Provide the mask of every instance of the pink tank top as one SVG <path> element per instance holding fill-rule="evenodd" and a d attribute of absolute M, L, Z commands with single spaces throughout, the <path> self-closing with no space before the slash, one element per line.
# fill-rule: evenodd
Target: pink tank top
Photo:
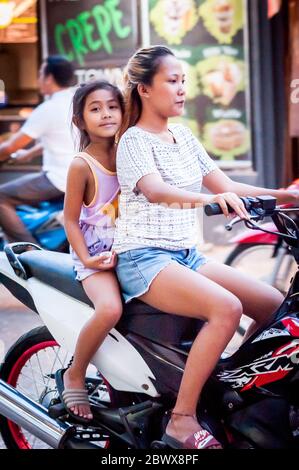
<path fill-rule="evenodd" d="M 74 158 L 82 158 L 89 166 L 93 174 L 95 185 L 95 193 L 93 199 L 90 204 L 86 205 L 83 203 L 79 219 L 79 224 L 83 234 L 90 256 L 93 256 L 107 250 L 109 251 L 113 242 L 115 226 L 115 220 L 117 216 L 118 206 L 118 197 L 120 189 L 116 174 L 108 170 L 97 161 L 85 152 L 80 152 Z M 74 256 L 75 253 L 71 250 Z"/>

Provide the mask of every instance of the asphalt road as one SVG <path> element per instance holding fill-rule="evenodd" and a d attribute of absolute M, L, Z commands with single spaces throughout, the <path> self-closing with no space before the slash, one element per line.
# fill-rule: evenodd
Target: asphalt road
<path fill-rule="evenodd" d="M 41 321 L 37 314 L 26 308 L 12 296 L 6 288 L 0 285 L 0 338 L 1 346 L 0 350 L 1 356 L 1 362 L 3 359 L 3 354 L 5 354 L 11 345 L 24 333 L 41 324 Z M 0 449 L 5 448 L 0 434 Z"/>

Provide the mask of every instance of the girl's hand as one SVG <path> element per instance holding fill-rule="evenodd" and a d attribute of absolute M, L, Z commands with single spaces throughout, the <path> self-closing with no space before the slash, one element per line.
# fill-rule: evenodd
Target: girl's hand
<path fill-rule="evenodd" d="M 104 252 L 106 253 L 101 253 L 98 255 L 87 258 L 84 262 L 85 267 L 90 269 L 94 269 L 109 270 L 114 269 L 117 263 L 117 254 L 114 252 L 108 252 L 110 253 Z"/>
<path fill-rule="evenodd" d="M 222 210 L 224 215 L 228 217 L 231 215 L 228 210 L 228 204 L 240 218 L 244 219 L 249 219 L 250 217 L 241 199 L 234 193 L 227 192 L 211 196 L 211 200 L 207 201 L 210 203 L 218 203 Z"/>
<path fill-rule="evenodd" d="M 288 203 L 292 203 L 295 205 L 299 205 L 299 189 L 295 189 L 291 190 L 292 189 L 285 191 L 287 201 L 286 199 L 287 204 Z"/>

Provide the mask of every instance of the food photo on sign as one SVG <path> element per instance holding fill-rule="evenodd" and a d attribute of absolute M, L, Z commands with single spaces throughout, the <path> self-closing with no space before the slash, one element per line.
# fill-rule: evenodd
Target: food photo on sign
<path fill-rule="evenodd" d="M 202 142 L 212 157 L 217 160 L 221 167 L 251 166 L 248 100 L 249 81 L 248 58 L 248 46 L 246 42 L 246 10 L 244 2 L 237 0 L 149 0 L 150 44 L 167 44 L 182 62 L 186 75 L 186 99 L 184 116 L 174 119 L 190 127 L 194 133 Z"/>

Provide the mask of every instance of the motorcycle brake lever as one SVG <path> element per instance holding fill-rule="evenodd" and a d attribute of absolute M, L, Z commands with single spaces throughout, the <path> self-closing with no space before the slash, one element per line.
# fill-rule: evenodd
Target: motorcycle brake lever
<path fill-rule="evenodd" d="M 225 229 L 228 231 L 231 231 L 234 225 L 235 225 L 240 222 L 244 222 L 247 223 L 248 221 L 248 220 L 244 218 L 239 218 L 241 217 L 237 216 L 233 218 L 229 223 L 225 225 Z M 251 215 L 249 221 L 249 222 L 255 220 L 260 220 L 260 216 L 258 215 Z"/>
<path fill-rule="evenodd" d="M 245 219 L 238 217 L 240 216 L 237 216 L 233 218 L 230 222 L 225 225 L 225 229 L 228 231 L 231 231 L 234 225 L 235 225 L 240 222 L 244 220 Z"/>

